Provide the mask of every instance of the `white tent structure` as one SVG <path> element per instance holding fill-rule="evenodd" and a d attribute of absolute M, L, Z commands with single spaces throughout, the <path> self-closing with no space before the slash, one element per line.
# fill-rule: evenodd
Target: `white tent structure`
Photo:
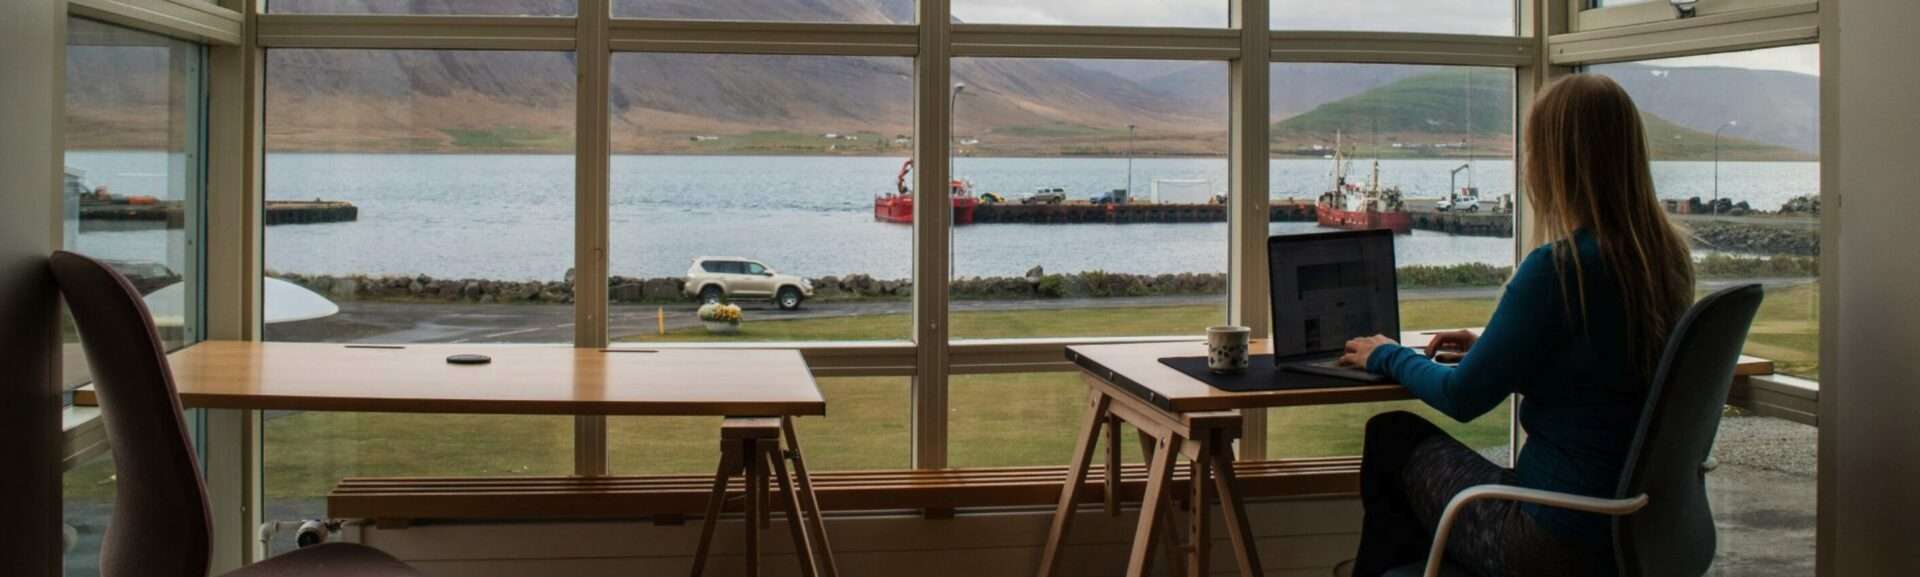
<path fill-rule="evenodd" d="M 275 278 L 267 277 L 263 283 L 265 324 L 272 324 L 317 319 L 331 316 L 340 312 L 338 306 L 323 296 L 298 285 Z M 148 294 L 144 298 L 156 326 L 180 326 L 184 324 L 185 312 L 182 308 L 185 302 L 184 283 L 175 283 Z"/>

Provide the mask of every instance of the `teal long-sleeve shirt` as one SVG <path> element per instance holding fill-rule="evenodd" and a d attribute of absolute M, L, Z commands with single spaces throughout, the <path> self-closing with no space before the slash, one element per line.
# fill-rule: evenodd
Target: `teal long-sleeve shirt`
<path fill-rule="evenodd" d="M 1513 393 L 1524 395 L 1519 423 L 1529 435 L 1515 465 L 1519 486 L 1600 497 L 1614 495 L 1646 397 L 1647 383 L 1633 366 L 1627 342 L 1626 313 L 1618 286 L 1590 234 L 1580 230 L 1573 239 L 1585 276 L 1581 283 L 1571 264 L 1557 271 L 1550 246 L 1534 249 L 1518 267 L 1482 335 L 1456 367 L 1435 363 L 1414 350 L 1397 345 L 1381 345 L 1367 358 L 1368 371 L 1391 376 L 1424 402 L 1457 421 L 1468 422 L 1492 410 Z M 1522 507 L 1537 523 L 1565 539 L 1594 546 L 1610 543 L 1608 519 L 1599 515 L 1531 505 Z M 1584 285 L 1586 308 L 1583 316 L 1576 287 Z"/>

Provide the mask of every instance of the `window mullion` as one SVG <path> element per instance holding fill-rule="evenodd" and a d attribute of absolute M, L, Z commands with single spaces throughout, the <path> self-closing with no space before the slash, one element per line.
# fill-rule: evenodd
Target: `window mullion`
<path fill-rule="evenodd" d="M 576 179 L 575 281 L 574 290 L 575 347 L 600 349 L 607 345 L 608 253 L 608 200 L 610 149 L 609 83 L 611 54 L 608 45 L 610 10 L 607 0 L 579 0 L 576 53 L 577 64 Z M 574 445 L 576 475 L 605 476 L 608 466 L 606 416 L 599 415 L 575 416 Z"/>
<path fill-rule="evenodd" d="M 1251 327 L 1255 335 L 1268 336 L 1271 332 L 1265 270 L 1270 188 L 1269 177 L 1269 80 L 1271 67 L 1267 57 L 1272 39 L 1268 33 L 1270 3 L 1266 0 L 1235 0 L 1230 8 L 1235 27 L 1241 31 L 1241 57 L 1230 62 L 1230 138 L 1229 162 L 1231 210 L 1229 261 L 1229 323 Z M 1243 410 L 1243 433 L 1239 446 L 1241 460 L 1261 460 L 1267 456 L 1267 410 Z"/>
<path fill-rule="evenodd" d="M 952 111 L 948 98 L 951 48 L 950 0 L 919 0 L 919 48 L 915 63 L 915 93 L 914 279 L 914 329 L 917 371 L 911 393 L 912 463 L 915 468 L 942 468 L 947 466 L 949 309 L 951 207 L 948 199 L 949 157 Z"/>

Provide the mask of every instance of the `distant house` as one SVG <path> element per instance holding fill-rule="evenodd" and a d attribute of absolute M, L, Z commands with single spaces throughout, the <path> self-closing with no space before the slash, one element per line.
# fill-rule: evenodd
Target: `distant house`
<path fill-rule="evenodd" d="M 960 144 L 970 146 L 979 144 L 980 140 L 976 138 L 967 138 L 959 140 Z"/>
<path fill-rule="evenodd" d="M 822 138 L 831 139 L 837 139 L 841 138 L 841 135 L 837 133 L 825 133 Z"/>
<path fill-rule="evenodd" d="M 909 145 L 912 143 L 912 139 L 909 137 L 902 136 L 900 137 L 896 137 L 893 141 L 894 144 L 903 145 Z"/>
<path fill-rule="evenodd" d="M 697 135 L 690 138 L 691 141 L 696 142 L 708 142 L 721 140 L 719 136 L 711 135 Z"/>

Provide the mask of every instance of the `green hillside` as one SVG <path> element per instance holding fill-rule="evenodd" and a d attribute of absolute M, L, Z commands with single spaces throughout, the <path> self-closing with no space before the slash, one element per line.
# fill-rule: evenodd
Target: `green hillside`
<path fill-rule="evenodd" d="M 1712 160 L 1714 153 L 1714 139 L 1712 133 L 1689 129 L 1643 111 L 1642 118 L 1645 126 L 1653 160 Z M 1815 155 L 1789 148 L 1724 136 L 1719 139 L 1719 153 L 1722 160 L 1793 161 L 1818 160 Z"/>
<path fill-rule="evenodd" d="M 1319 106 L 1305 113 L 1274 124 L 1274 136 L 1281 138 L 1297 135 L 1329 135 L 1338 131 L 1349 135 L 1370 134 L 1432 134 L 1489 136 L 1511 134 L 1513 125 L 1513 87 L 1510 76 L 1464 71 L 1448 71 L 1405 79 L 1353 96 Z"/>
<path fill-rule="evenodd" d="M 1275 154 L 1323 154 L 1321 147 L 1332 145 L 1335 133 L 1344 134 L 1351 152 L 1366 156 L 1457 156 L 1471 153 L 1456 144 L 1471 140 L 1474 155 L 1511 155 L 1514 144 L 1514 92 L 1509 76 L 1456 70 L 1412 77 L 1315 108 L 1271 126 Z M 1687 128 L 1650 114 L 1642 114 L 1654 160 L 1697 160 L 1713 158 L 1713 134 Z M 1813 160 L 1811 155 L 1788 148 L 1723 136 L 1719 148 L 1722 160 Z"/>

